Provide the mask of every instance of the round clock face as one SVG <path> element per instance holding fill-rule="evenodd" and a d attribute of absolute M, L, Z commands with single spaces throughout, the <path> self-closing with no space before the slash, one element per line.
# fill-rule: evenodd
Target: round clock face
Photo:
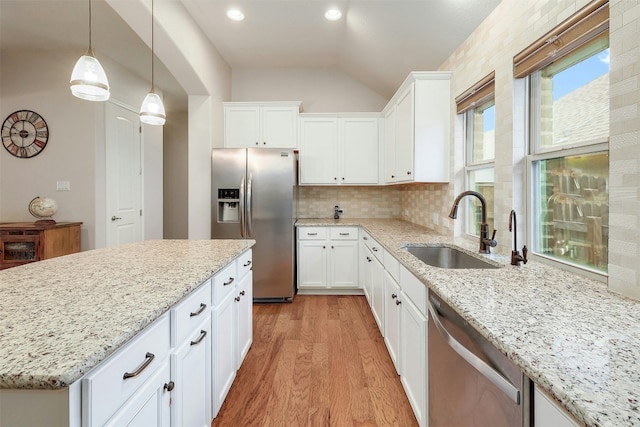
<path fill-rule="evenodd" d="M 49 135 L 48 127 L 45 121 L 38 113 L 28 110 L 19 110 L 8 116 L 3 123 L 1 132 L 2 142 L 6 150 L 15 157 L 22 158 L 30 158 L 35 156 L 41 152 L 46 146 Z"/>

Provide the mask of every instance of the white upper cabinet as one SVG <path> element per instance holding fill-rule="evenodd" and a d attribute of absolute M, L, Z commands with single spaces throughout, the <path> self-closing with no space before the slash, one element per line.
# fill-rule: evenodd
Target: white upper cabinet
<path fill-rule="evenodd" d="M 333 185 L 337 184 L 360 185 L 375 185 L 379 183 L 379 147 L 381 116 L 377 113 L 355 114 L 302 114 L 300 120 L 300 184 L 315 185 Z"/>
<path fill-rule="evenodd" d="M 224 148 L 249 148 L 253 147 L 274 148 L 297 148 L 297 125 L 301 102 L 273 102 L 263 103 L 225 102 L 224 107 L 224 122 L 225 126 L 224 139 Z"/>
<path fill-rule="evenodd" d="M 450 80 L 451 72 L 412 72 L 407 78 L 384 109 L 385 125 L 385 183 L 416 182 L 449 182 L 450 131 L 451 111 Z"/>

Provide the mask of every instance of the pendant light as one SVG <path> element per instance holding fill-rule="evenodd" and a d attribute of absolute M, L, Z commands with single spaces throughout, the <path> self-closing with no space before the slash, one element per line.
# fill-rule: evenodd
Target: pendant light
<path fill-rule="evenodd" d="M 110 98 L 109 85 L 106 75 L 100 63 L 96 58 L 92 48 L 91 7 L 91 0 L 89 0 L 89 46 L 85 55 L 81 56 L 74 66 L 71 76 L 70 83 L 70 89 L 73 95 L 84 100 L 97 101 L 104 101 Z"/>
<path fill-rule="evenodd" d="M 166 120 L 166 115 L 164 106 L 161 99 L 154 91 L 154 11 L 154 1 L 151 0 L 151 89 L 144 99 L 140 111 L 140 120 L 144 123 L 154 125 L 164 125 Z"/>

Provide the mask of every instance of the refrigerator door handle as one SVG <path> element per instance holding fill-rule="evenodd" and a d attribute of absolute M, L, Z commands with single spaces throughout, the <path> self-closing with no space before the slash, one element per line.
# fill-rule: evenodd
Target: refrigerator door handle
<path fill-rule="evenodd" d="M 250 171 L 247 183 L 247 196 L 246 200 L 247 207 L 246 211 L 247 219 L 246 217 L 247 227 L 247 237 L 253 237 L 252 218 L 252 174 Z"/>
<path fill-rule="evenodd" d="M 245 176 L 243 175 L 241 179 L 240 185 L 239 196 L 239 212 L 240 218 L 239 216 L 240 234 L 241 238 L 245 238 L 244 230 L 245 226 L 245 199 L 244 195 L 245 191 Z"/>

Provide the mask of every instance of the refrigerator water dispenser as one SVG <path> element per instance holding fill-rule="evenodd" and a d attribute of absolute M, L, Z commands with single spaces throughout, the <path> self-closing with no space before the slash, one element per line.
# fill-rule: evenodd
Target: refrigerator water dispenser
<path fill-rule="evenodd" d="M 217 208 L 218 216 L 218 222 L 239 222 L 239 189 L 218 189 L 218 210 Z"/>

